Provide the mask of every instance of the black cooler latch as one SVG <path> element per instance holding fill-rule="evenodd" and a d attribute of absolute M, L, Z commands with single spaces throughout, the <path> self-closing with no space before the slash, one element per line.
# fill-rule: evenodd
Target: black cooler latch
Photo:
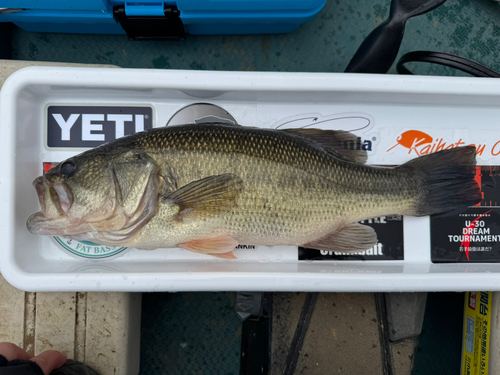
<path fill-rule="evenodd" d="M 120 23 L 122 27 L 128 35 L 129 40 L 184 40 L 186 35 L 182 21 L 180 17 L 180 12 L 176 6 L 168 5 L 163 5 L 163 16 L 157 15 L 142 15 L 134 13 L 133 15 L 127 15 L 123 5 L 113 7 L 113 13 L 116 20 Z"/>

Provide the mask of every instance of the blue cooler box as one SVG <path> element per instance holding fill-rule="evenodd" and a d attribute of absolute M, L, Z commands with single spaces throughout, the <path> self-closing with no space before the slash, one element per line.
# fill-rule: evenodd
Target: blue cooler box
<path fill-rule="evenodd" d="M 115 0 L 0 0 L 0 22 L 11 22 L 28 31 L 97 34 L 126 34 L 132 39 L 183 39 L 186 34 L 198 35 L 217 34 L 259 34 L 292 32 L 300 25 L 314 18 L 324 5 L 326 0 L 182 0 L 160 2 L 141 0 L 130 2 Z"/>

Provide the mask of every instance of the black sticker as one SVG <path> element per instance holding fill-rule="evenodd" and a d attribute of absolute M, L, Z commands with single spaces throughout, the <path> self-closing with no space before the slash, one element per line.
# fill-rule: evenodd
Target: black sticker
<path fill-rule="evenodd" d="M 435 263 L 452 263 L 473 262 L 477 263 L 492 262 L 500 262 L 500 167 L 484 167 L 477 167 L 476 179 L 481 187 L 483 198 L 480 205 L 469 208 L 463 212 L 445 216 L 431 216 L 431 260 Z"/>
<path fill-rule="evenodd" d="M 47 113 L 47 147 L 80 147 L 91 148 L 140 131 L 145 130 L 152 129 L 152 107 L 146 107 L 77 106 L 49 106 Z"/>
<path fill-rule="evenodd" d="M 403 216 L 396 215 L 361 221 L 362 224 L 370 226 L 376 231 L 379 241 L 373 248 L 357 253 L 341 253 L 317 250 L 299 247 L 299 260 L 390 260 L 404 260 L 403 220 Z"/>

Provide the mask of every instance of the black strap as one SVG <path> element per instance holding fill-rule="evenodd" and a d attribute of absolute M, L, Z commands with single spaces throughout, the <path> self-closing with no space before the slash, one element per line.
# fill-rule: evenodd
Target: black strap
<path fill-rule="evenodd" d="M 285 369 L 283 375 L 294 375 L 299 356 L 312 316 L 319 292 L 314 292 L 312 293 L 307 293 L 306 297 L 292 341 L 287 357 Z"/>
<path fill-rule="evenodd" d="M 492 70 L 480 64 L 462 57 L 447 53 L 430 51 L 413 51 L 402 56 L 398 62 L 396 68 L 399 74 L 414 74 L 403 65 L 409 62 L 420 62 L 433 63 L 457 69 L 473 76 L 480 77 L 500 78 L 500 73 Z"/>

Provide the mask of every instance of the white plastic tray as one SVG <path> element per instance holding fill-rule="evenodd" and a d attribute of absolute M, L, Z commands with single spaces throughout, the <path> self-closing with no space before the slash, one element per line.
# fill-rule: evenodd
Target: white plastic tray
<path fill-rule="evenodd" d="M 179 109 L 194 103 L 213 103 L 225 109 L 242 125 L 276 127 L 288 121 L 288 126 L 306 126 L 308 121 L 316 121 L 319 127 L 355 130 L 363 138 L 373 141 L 368 163 L 373 164 L 400 164 L 416 156 L 405 147 L 395 146 L 398 135 L 408 130 L 418 130 L 446 140 L 463 139 L 469 143 L 486 144 L 485 153 L 477 159 L 481 165 L 500 165 L 500 144 L 495 143 L 500 140 L 500 81 L 495 79 L 416 77 L 381 75 L 180 71 L 33 67 L 20 70 L 7 80 L 0 94 L 0 152 L 3 168 L 0 178 L 0 239 L 0 265 L 3 276 L 14 286 L 29 291 L 256 291 L 433 291 L 500 290 L 500 264 L 434 264 L 430 262 L 429 237 L 429 219 L 404 217 L 405 261 L 297 261 L 297 248 L 282 247 L 235 251 L 240 260 L 226 261 L 175 249 L 160 249 L 152 251 L 133 250 L 116 259 L 97 262 L 82 261 L 66 254 L 47 237 L 31 235 L 24 226 L 28 216 L 40 209 L 32 181 L 41 174 L 42 161 L 60 161 L 83 150 L 49 150 L 44 145 L 45 107 L 50 104 L 149 105 L 153 107 L 155 126 L 163 126 Z"/>

